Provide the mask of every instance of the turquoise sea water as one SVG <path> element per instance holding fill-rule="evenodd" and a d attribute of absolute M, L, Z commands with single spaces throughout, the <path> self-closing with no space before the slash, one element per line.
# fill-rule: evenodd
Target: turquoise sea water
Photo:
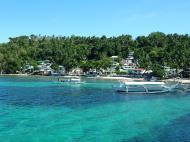
<path fill-rule="evenodd" d="M 162 142 L 190 142 L 190 92 L 179 92 L 170 94 L 152 95 L 125 95 L 114 92 L 112 88 L 118 82 L 94 80 L 85 80 L 86 82 L 82 84 L 74 84 L 60 83 L 53 79 L 44 78 L 22 77 L 0 77 L 0 141 L 3 142 L 90 142 Z"/>

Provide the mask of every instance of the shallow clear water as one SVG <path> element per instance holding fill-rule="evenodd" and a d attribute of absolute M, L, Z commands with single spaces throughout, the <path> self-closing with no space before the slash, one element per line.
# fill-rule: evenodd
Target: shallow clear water
<path fill-rule="evenodd" d="M 189 92 L 178 92 L 174 94 L 150 95 L 125 95 L 116 93 L 112 88 L 113 85 L 118 84 L 116 82 L 95 80 L 88 80 L 83 84 L 74 84 L 60 83 L 55 80 L 56 79 L 27 77 L 0 77 L 0 141 L 5 142 L 80 142 L 95 142 L 99 141 L 104 142 L 180 142 L 186 142 L 190 141 L 190 97 Z"/>

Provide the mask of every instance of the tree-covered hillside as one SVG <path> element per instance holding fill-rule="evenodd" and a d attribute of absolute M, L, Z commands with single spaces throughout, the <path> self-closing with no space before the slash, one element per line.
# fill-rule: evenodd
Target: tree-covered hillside
<path fill-rule="evenodd" d="M 29 36 L 23 36 L 12 38 L 11 37 L 8 43 L 0 44 L 0 70 L 4 73 L 14 73 L 17 71 L 21 70 L 21 67 L 28 63 L 36 66 L 38 60 L 49 60 L 55 64 L 53 65 L 64 65 L 68 71 L 69 70 L 76 67 L 80 67 L 86 70 L 93 67 L 98 68 L 108 68 L 110 61 L 109 57 L 116 55 L 122 58 L 126 58 L 129 51 L 134 51 L 135 57 L 138 61 L 140 67 L 147 69 L 152 69 L 157 75 L 162 74 L 162 69 L 163 65 L 178 69 L 183 68 L 188 68 L 190 65 L 190 37 L 187 35 L 169 34 L 167 35 L 163 33 L 158 32 L 149 34 L 148 36 L 140 36 L 134 39 L 129 35 L 124 35 L 116 37 L 109 37 L 104 36 L 100 37 L 84 37 L 76 36 L 66 37 L 44 36 L 37 36 L 33 35 Z"/>

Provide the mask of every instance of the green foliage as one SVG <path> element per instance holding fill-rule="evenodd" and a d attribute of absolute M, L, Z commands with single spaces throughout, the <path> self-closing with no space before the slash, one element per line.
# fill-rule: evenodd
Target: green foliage
<path fill-rule="evenodd" d="M 190 37 L 187 35 L 170 34 L 168 35 L 159 32 L 155 32 L 147 36 L 140 36 L 134 39 L 129 35 L 124 35 L 116 37 L 112 37 L 108 38 L 106 36 L 98 37 L 82 37 L 76 36 L 66 37 L 44 36 L 37 36 L 33 35 L 29 36 L 23 36 L 12 38 L 11 37 L 9 42 L 4 44 L 0 44 L 0 71 L 6 73 L 15 73 L 21 70 L 21 67 L 29 63 L 37 67 L 37 60 L 49 60 L 54 63 L 53 68 L 56 69 L 58 65 L 64 65 L 67 71 L 71 70 L 72 68 L 79 67 L 83 68 L 84 70 L 88 70 L 93 68 L 100 69 L 106 69 L 110 67 L 111 63 L 110 56 L 119 56 L 119 60 L 127 57 L 129 51 L 134 51 L 135 57 L 138 61 L 139 66 L 146 69 L 152 69 L 157 76 L 163 76 L 164 73 L 162 67 L 165 65 L 175 69 L 186 68 L 190 67 Z"/>
<path fill-rule="evenodd" d="M 154 64 L 152 68 L 153 72 L 153 75 L 159 77 L 159 78 L 163 78 L 165 74 L 164 69 L 163 67 L 157 64 Z"/>
<path fill-rule="evenodd" d="M 119 75 L 125 75 L 130 74 L 128 72 L 120 71 L 116 71 L 115 73 Z"/>

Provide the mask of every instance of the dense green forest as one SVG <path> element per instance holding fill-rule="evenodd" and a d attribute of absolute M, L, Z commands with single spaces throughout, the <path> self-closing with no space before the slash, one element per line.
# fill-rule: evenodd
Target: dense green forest
<path fill-rule="evenodd" d="M 56 68 L 56 65 L 64 65 L 68 71 L 69 70 L 76 67 L 80 67 L 87 71 L 90 68 L 106 68 L 110 66 L 110 56 L 116 55 L 122 58 L 126 58 L 129 51 L 134 51 L 135 58 L 138 60 L 140 67 L 147 69 L 151 69 L 158 75 L 163 74 L 163 66 L 169 66 L 176 69 L 187 68 L 190 66 L 190 36 L 186 35 L 172 34 L 167 35 L 158 31 L 147 36 L 140 36 L 134 39 L 131 35 L 123 35 L 116 37 L 108 37 L 104 36 L 100 37 L 89 37 L 73 36 L 69 37 L 43 36 L 30 35 L 32 36 L 22 36 L 13 38 L 9 38 L 9 42 L 0 44 L 0 68 L 1 72 L 6 73 L 14 73 L 17 71 L 21 70 L 21 67 L 28 63 L 36 66 L 38 60 L 50 60 Z"/>

